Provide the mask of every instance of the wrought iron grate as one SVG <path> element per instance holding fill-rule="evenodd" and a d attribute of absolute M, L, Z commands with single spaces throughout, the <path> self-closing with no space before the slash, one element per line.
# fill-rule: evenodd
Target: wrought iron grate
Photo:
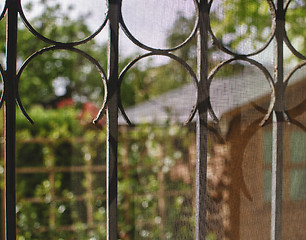
<path fill-rule="evenodd" d="M 205 239 L 206 233 L 207 159 L 208 113 L 216 124 L 218 119 L 211 105 L 209 91 L 213 78 L 222 67 L 235 61 L 242 61 L 247 62 L 264 74 L 271 88 L 271 95 L 270 104 L 267 112 L 260 123 L 263 127 L 272 116 L 273 120 L 272 181 L 271 240 L 281 239 L 282 233 L 282 202 L 283 134 L 285 120 L 301 127 L 299 122 L 291 120 L 285 106 L 285 90 L 291 78 L 297 70 L 306 65 L 306 57 L 296 50 L 287 36 L 285 26 L 285 16 L 291 1 L 276 0 L 278 1 L 267 0 L 272 20 L 271 34 L 265 44 L 257 50 L 249 54 L 238 53 L 225 46 L 215 35 L 210 24 L 210 10 L 215 1 L 199 0 L 192 0 L 196 10 L 196 18 L 194 27 L 190 35 L 184 42 L 172 48 L 164 49 L 153 48 L 142 43 L 131 33 L 125 23 L 121 10 L 122 0 L 109 0 L 106 18 L 100 27 L 91 36 L 79 41 L 66 43 L 53 40 L 42 35 L 33 27 L 24 14 L 20 0 L 6 0 L 0 19 L 7 17 L 6 70 L 0 64 L 0 70 L 4 84 L 0 105 L 4 104 L 5 110 L 5 231 L 6 239 L 11 240 L 16 239 L 16 233 L 15 168 L 16 101 L 24 116 L 32 123 L 34 123 L 23 107 L 18 91 L 18 82 L 24 70 L 30 62 L 35 61 L 36 57 L 47 52 L 64 49 L 81 55 L 90 61 L 100 72 L 105 89 L 105 97 L 100 111 L 94 122 L 95 123 L 105 115 L 107 115 L 107 220 L 107 239 L 113 240 L 118 238 L 117 227 L 117 208 L 118 133 L 118 109 L 129 125 L 133 124 L 129 119 L 122 105 L 120 95 L 120 86 L 127 72 L 138 62 L 142 59 L 153 56 L 164 56 L 172 59 L 182 65 L 190 75 L 196 87 L 197 95 L 196 105 L 191 111 L 190 117 L 185 122 L 189 123 L 196 117 L 197 126 L 196 192 L 195 239 Z M 39 50 L 30 56 L 17 71 L 17 34 L 18 26 L 17 21 L 18 15 L 32 34 L 50 46 Z M 109 30 L 109 46 L 108 67 L 107 71 L 103 69 L 98 60 L 78 48 L 91 40 L 101 33 L 107 26 Z M 121 73 L 118 72 L 119 52 L 118 47 L 119 37 L 119 25 L 132 43 L 147 52 L 133 60 L 125 67 Z M 176 51 L 183 48 L 194 38 L 197 38 L 198 45 L 197 49 L 198 61 L 197 69 L 193 69 L 188 63 L 176 55 Z M 272 76 L 266 66 L 252 58 L 267 49 L 271 44 L 274 39 L 276 43 L 275 53 L 277 57 L 275 61 L 274 76 Z M 208 73 L 208 43 L 210 37 L 220 52 L 226 53 L 227 57 Z M 284 42 L 294 56 L 301 60 L 299 64 L 291 70 L 289 74 L 284 77 Z"/>

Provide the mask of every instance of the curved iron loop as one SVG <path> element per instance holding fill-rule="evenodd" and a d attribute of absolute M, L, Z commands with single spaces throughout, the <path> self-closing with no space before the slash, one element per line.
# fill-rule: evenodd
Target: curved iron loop
<path fill-rule="evenodd" d="M 214 123 L 210 123 L 212 124 L 207 124 L 207 128 L 208 132 L 212 134 L 212 136 L 216 139 L 216 143 L 219 144 L 226 144 L 226 141 L 225 136 L 222 135 L 221 130 L 219 125 Z"/>
<path fill-rule="evenodd" d="M 290 4 L 292 0 L 287 0 L 284 5 L 284 9 L 285 13 L 287 12 L 289 5 Z"/>
<path fill-rule="evenodd" d="M 19 4 L 19 8 L 18 11 L 21 18 L 24 24 L 27 28 L 34 36 L 43 41 L 51 45 L 59 46 L 64 47 L 74 47 L 79 45 L 84 44 L 89 41 L 96 37 L 103 29 L 105 26 L 108 20 L 108 12 L 106 12 L 106 15 L 104 21 L 96 31 L 89 36 L 84 38 L 84 39 L 73 42 L 60 42 L 49 38 L 44 36 L 37 31 L 29 22 L 26 17 L 23 11 L 21 4 Z"/>
<path fill-rule="evenodd" d="M 284 119 L 287 123 L 295 125 L 300 128 L 304 131 L 306 132 L 306 127 L 302 123 L 295 119 L 295 117 L 296 117 L 304 113 L 305 113 L 306 100 L 303 101 L 303 102 L 289 110 L 283 112 L 283 117 Z"/>
<path fill-rule="evenodd" d="M 103 118 L 103 115 L 104 117 L 106 113 L 107 101 L 105 101 L 99 111 L 96 117 L 94 118 L 93 123 L 94 124 L 96 125 L 99 121 L 100 120 Z"/>
<path fill-rule="evenodd" d="M 304 125 L 300 122 L 294 119 L 289 118 L 291 119 L 289 119 L 290 124 L 292 124 L 298 127 L 303 131 L 306 133 L 306 126 Z"/>
<path fill-rule="evenodd" d="M 273 19 L 276 19 L 276 7 L 273 0 L 267 0 L 267 2 L 269 6 L 271 13 Z"/>
<path fill-rule="evenodd" d="M 204 93 L 205 99 L 201 99 L 201 101 L 199 97 L 198 98 L 196 109 L 198 109 L 199 105 L 204 105 L 204 107 L 209 113 L 211 117 L 214 124 L 218 124 L 219 122 L 219 120 L 214 111 L 211 104 L 210 95 L 209 86 L 211 85 L 208 83 L 208 79 L 207 78 L 207 82 L 203 82 L 203 84 L 199 84 L 198 88 L 198 92 L 202 91 L 200 92 Z M 198 97 L 199 96 L 201 95 L 198 93 Z M 193 113 L 190 114 L 194 115 Z"/>
<path fill-rule="evenodd" d="M 212 5 L 214 0 L 210 0 L 208 3 L 208 10 L 210 13 L 211 7 Z"/>
<path fill-rule="evenodd" d="M 290 79 L 295 72 L 299 69 L 300 69 L 304 66 L 306 66 L 306 61 L 304 61 L 302 62 L 293 68 L 284 79 L 285 88 L 286 86 L 287 88 Z"/>
<path fill-rule="evenodd" d="M 219 120 L 217 116 L 213 110 L 210 99 L 210 98 L 208 95 L 208 100 L 207 102 L 208 106 L 208 110 L 212 118 L 214 123 L 219 123 Z M 208 93 L 209 94 L 209 90 Z"/>
<path fill-rule="evenodd" d="M 267 110 L 267 109 L 264 108 L 255 103 L 256 102 L 250 101 L 250 103 L 254 109 L 263 114 L 266 114 Z"/>
<path fill-rule="evenodd" d="M 199 21 L 199 4 L 197 0 L 193 0 L 196 10 L 196 18 L 194 27 L 191 33 L 184 42 L 172 48 L 159 49 L 148 46 L 142 43 L 133 36 L 133 35 L 128 29 L 124 21 L 122 14 L 122 9 L 120 9 L 119 21 L 123 31 L 128 38 L 136 45 L 141 48 L 145 50 L 155 52 L 153 51 L 166 52 L 171 52 L 183 47 L 184 46 L 190 42 L 192 38 L 196 35 L 198 29 Z"/>
<path fill-rule="evenodd" d="M 2 66 L 0 63 L 0 71 L 3 81 L 2 86 L 3 84 L 3 90 L 1 95 L 0 104 L 0 108 L 2 107 L 4 102 L 6 99 L 6 86 L 7 76 L 6 71 L 4 71 Z M 18 91 L 18 82 L 17 80 L 16 97 L 15 95 L 16 102 L 21 111 L 28 121 L 32 124 L 34 124 L 33 120 L 32 120 L 26 112 L 20 100 L 19 94 Z"/>
<path fill-rule="evenodd" d="M 27 113 L 24 107 L 23 106 L 23 105 L 20 98 L 19 91 L 17 91 L 16 96 L 16 102 L 18 106 L 22 113 L 29 122 L 30 122 L 33 126 L 34 122 L 31 118 Z"/>
<path fill-rule="evenodd" d="M 266 114 L 267 110 L 256 104 L 255 102 L 251 101 L 250 103 L 255 109 L 256 110 L 261 113 Z M 281 113 L 282 118 L 287 122 L 290 123 L 290 117 L 287 111 L 284 111 L 282 112 Z M 268 121 L 266 121 L 266 122 L 261 125 L 261 126 L 266 125 Z"/>
<path fill-rule="evenodd" d="M 247 186 L 243 173 L 243 162 L 246 158 L 243 157 L 250 141 L 255 134 L 260 128 L 259 127 L 259 122 L 262 120 L 259 118 L 252 121 L 243 131 L 238 127 L 242 125 L 241 121 L 241 117 L 238 113 L 231 121 L 236 126 L 232 126 L 229 130 L 226 137 L 226 142 L 231 142 L 229 143 L 234 144 L 234 150 L 237 145 L 236 141 L 231 141 L 231 139 L 235 136 L 236 136 L 240 139 L 244 139 L 244 141 L 239 142 L 239 150 L 235 152 L 235 161 L 236 178 L 239 178 L 239 180 L 241 184 L 239 184 L 239 188 L 241 191 L 249 201 L 253 201 L 253 198 Z M 232 144 L 231 147 L 233 147 Z"/>
<path fill-rule="evenodd" d="M 306 56 L 305 56 L 296 50 L 296 49 L 292 44 L 288 37 L 287 32 L 285 27 L 284 42 L 285 42 L 287 46 L 294 55 L 299 58 L 303 60 L 306 60 Z M 287 0 L 287 2 L 285 4 L 284 8 L 285 14 L 285 18 L 286 16 L 286 14 L 290 4 L 293 1 L 291 0 Z M 286 21 L 285 22 L 286 24 Z"/>
<path fill-rule="evenodd" d="M 282 111 L 281 113 L 282 119 L 291 124 L 291 123 L 297 125 L 296 123 L 303 126 L 306 129 L 303 125 L 293 118 L 294 117 L 299 115 L 305 112 L 306 100 L 302 102 L 302 103 L 295 107 L 291 109 Z M 303 62 L 294 67 L 287 75 L 284 79 L 284 89 L 285 91 L 289 83 L 290 78 L 294 75 L 295 72 L 305 66 L 306 66 L 306 61 L 303 61 Z M 265 114 L 266 110 L 256 104 L 257 103 L 251 102 L 252 106 L 258 111 Z"/>
<path fill-rule="evenodd" d="M 5 1 L 5 4 L 3 8 L 2 12 L 0 16 L 0 22 L 4 17 L 8 8 L 7 5 L 7 1 Z"/>
<path fill-rule="evenodd" d="M 212 81 L 214 77 L 221 68 L 226 65 L 229 64 L 234 61 L 245 61 L 255 66 L 260 70 L 262 71 L 266 78 L 271 88 L 271 98 L 269 106 L 266 114 L 260 124 L 260 126 L 262 126 L 267 122 L 271 115 L 275 104 L 275 98 L 276 100 L 275 91 L 275 85 L 272 77 L 268 70 L 262 64 L 255 60 L 242 56 L 238 56 L 240 57 L 234 57 L 230 59 L 220 62 L 217 66 L 213 68 L 209 74 L 208 79 L 208 89 L 210 89 L 210 86 Z"/>
<path fill-rule="evenodd" d="M 185 126 L 190 123 L 193 119 L 197 111 L 197 106 L 199 104 L 197 104 L 195 105 L 194 105 L 190 113 L 188 119 L 182 124 Z"/>
<path fill-rule="evenodd" d="M 104 70 L 97 60 L 95 59 L 91 56 L 83 51 L 79 49 L 74 47 L 60 46 L 49 46 L 51 47 L 46 47 L 39 50 L 27 58 L 20 68 L 17 74 L 17 86 L 18 86 L 21 76 L 24 70 L 31 61 L 32 60 L 36 57 L 50 51 L 61 50 L 66 50 L 74 52 L 84 57 L 96 67 L 101 76 L 104 87 L 104 98 L 101 109 L 98 115 L 94 121 L 94 123 L 96 123 L 102 118 L 104 113 L 105 113 L 106 105 L 108 94 L 107 84 L 106 80 L 107 78 Z M 31 122 L 30 118 L 23 107 L 19 94 L 18 87 L 17 88 L 16 99 L 19 106 L 22 112 L 29 121 Z"/>
<path fill-rule="evenodd" d="M 0 103 L 0 109 L 1 109 L 5 100 L 4 95 L 4 90 L 1 94 Z M 3 86 L 3 91 L 4 89 L 4 84 L 2 84 Z"/>
<path fill-rule="evenodd" d="M 0 103 L 0 108 L 2 107 L 5 100 L 5 85 L 6 77 L 6 73 L 3 68 L 1 64 L 0 65 L 0 73 L 2 77 L 2 85 L 3 89 L 1 94 Z"/>
<path fill-rule="evenodd" d="M 295 119 L 295 117 L 300 116 L 300 115 L 305 113 L 306 109 L 306 98 L 303 102 L 289 110 L 285 112 L 288 118 L 288 122 L 291 124 L 295 125 L 300 128 L 305 132 L 306 132 L 306 128 L 302 123 Z"/>
<path fill-rule="evenodd" d="M 118 107 L 122 115 L 129 127 L 135 127 L 135 124 L 131 122 L 126 113 L 122 104 L 121 96 L 119 95 Z"/>
<path fill-rule="evenodd" d="M 253 52 L 246 54 L 242 54 L 235 52 L 224 46 L 223 42 L 217 38 L 212 30 L 210 20 L 210 16 L 208 16 L 208 30 L 212 38 L 212 44 L 222 51 L 234 57 L 248 57 L 256 55 L 263 51 L 269 46 L 275 35 L 276 29 L 276 12 L 274 3 L 270 0 L 267 0 L 271 13 L 272 21 L 271 32 L 269 37 L 265 43 L 264 42 L 263 46 Z"/>
<path fill-rule="evenodd" d="M 179 57 L 171 53 L 163 51 L 152 51 L 154 52 L 147 53 L 143 55 L 141 55 L 137 57 L 131 61 L 124 67 L 119 76 L 118 82 L 119 90 L 119 96 L 120 94 L 120 90 L 123 79 L 128 70 L 139 61 L 144 58 L 152 56 L 165 56 L 170 58 L 181 64 L 187 71 L 191 77 L 195 86 L 198 92 L 198 82 L 197 77 L 192 68 L 183 60 Z M 185 122 L 184 124 L 187 124 L 191 122 L 194 116 L 197 109 L 198 101 L 198 95 L 197 97 L 197 101 L 191 112 L 190 116 L 189 117 Z M 133 125 L 126 114 L 121 101 L 121 98 L 119 98 L 120 102 L 119 107 L 120 105 L 120 110 L 123 115 L 124 118 L 129 125 Z"/>
<path fill-rule="evenodd" d="M 305 66 L 306 66 L 306 61 L 303 61 L 303 62 L 294 67 L 288 74 L 285 78 L 284 81 L 284 86 L 285 90 L 288 85 L 290 79 L 298 69 L 300 69 Z M 289 113 L 290 109 L 289 111 L 283 111 L 283 117 L 286 122 L 290 123 L 297 122 L 297 121 L 291 118 Z"/>
<path fill-rule="evenodd" d="M 1 109 L 5 100 L 4 96 L 4 92 L 2 92 L 0 100 L 0 109 Z M 3 85 L 4 87 L 4 84 Z"/>
<path fill-rule="evenodd" d="M 248 144 L 251 139 L 255 134 L 258 129 L 257 130 L 256 126 L 260 126 L 260 119 L 257 119 L 254 121 L 249 125 L 247 127 L 241 134 L 241 139 L 243 139 L 245 140 L 241 147 L 241 162 L 241 166 L 244 159 L 244 155 Z M 243 175 L 243 171 L 242 167 L 239 167 L 239 176 L 241 173 L 241 178 L 242 182 L 241 186 L 241 190 L 248 199 L 249 201 L 253 201 L 252 195 L 251 194 L 248 188 Z"/>
<path fill-rule="evenodd" d="M 306 60 L 306 56 L 305 56 L 296 50 L 295 48 L 290 41 L 287 35 L 286 29 L 285 28 L 284 41 L 285 42 L 287 46 L 294 55 L 299 58 L 303 60 Z"/>
<path fill-rule="evenodd" d="M 291 123 L 291 119 L 288 112 L 286 111 L 284 111 L 282 112 L 283 118 L 287 123 Z"/>

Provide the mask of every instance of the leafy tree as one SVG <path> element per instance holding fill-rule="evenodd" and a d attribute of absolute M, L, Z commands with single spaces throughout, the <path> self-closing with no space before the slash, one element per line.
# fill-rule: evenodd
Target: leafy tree
<path fill-rule="evenodd" d="M 249 46 L 253 51 L 262 45 L 268 38 L 271 31 L 272 19 L 269 13 L 269 6 L 267 1 L 257 0 L 227 0 L 225 1 L 216 1 L 213 3 L 211 20 L 212 28 L 216 36 L 224 42 L 229 47 L 235 51 L 241 52 L 241 43 L 245 43 L 248 40 L 247 44 L 251 43 Z M 306 20 L 306 4 L 305 0 L 295 0 L 297 1 L 292 1 L 286 15 L 286 28 L 289 39 L 290 39 L 295 43 L 298 50 L 305 54 L 306 44 L 305 38 L 306 32 L 305 28 Z"/>
<path fill-rule="evenodd" d="M 227 47 L 233 51 L 240 53 L 249 53 L 261 47 L 267 40 L 271 32 L 272 19 L 267 1 L 257 0 L 224 0 L 226 1 L 214 0 L 210 12 L 210 22 L 212 31 L 217 38 Z M 286 29 L 288 37 L 292 43 L 302 54 L 306 55 L 306 43 L 305 39 L 306 31 L 304 26 L 306 25 L 306 4 L 305 0 L 298 0 L 290 2 L 286 15 Z M 180 13 L 177 19 L 170 31 L 171 33 L 167 39 L 168 46 L 175 46 L 184 41 L 187 37 L 194 25 L 195 17 L 187 18 Z M 178 50 L 178 55 L 189 62 L 191 66 L 196 66 L 195 62 L 196 56 L 196 39 L 193 39 L 189 45 L 182 49 Z M 209 43 L 209 56 L 211 65 L 215 65 L 219 60 L 218 54 L 221 52 L 213 46 L 211 40 Z M 229 72 L 223 74 L 229 74 Z"/>
<path fill-rule="evenodd" d="M 42 104 L 46 106 L 53 106 L 62 98 L 72 97 L 77 104 L 89 101 L 100 104 L 102 100 L 104 90 L 100 74 L 89 61 L 80 55 L 66 50 L 57 50 L 40 55 L 30 63 L 21 76 L 19 89 L 23 104 L 27 108 L 33 104 Z M 257 0 L 237 0 L 231 1 L 214 1 L 211 12 L 211 24 L 213 32 L 231 49 L 239 51 L 241 44 L 251 37 L 253 47 L 257 48 L 268 38 L 271 22 L 268 3 Z M 148 64 L 141 68 L 136 65 L 129 71 L 122 84 L 121 90 L 122 100 L 126 107 L 148 99 L 161 93 L 180 86 L 190 81 L 188 74 L 180 65 L 171 60 L 169 64 L 157 67 Z M 30 21 L 40 33 L 50 38 L 67 42 L 77 40 L 91 34 L 85 22 L 86 16 L 79 16 L 78 20 L 73 20 L 69 17 L 68 12 L 63 11 L 60 4 L 50 5 L 44 0 L 40 0 L 37 4 L 44 10 L 41 15 L 32 17 Z M 298 0 L 291 3 L 286 16 L 286 27 L 288 36 L 303 54 L 306 48 L 305 37 L 305 0 Z M 18 38 L 18 56 L 21 63 L 34 52 L 48 45 L 35 37 L 20 23 Z M 184 41 L 194 25 L 194 18 L 189 19 L 178 13 L 178 17 L 167 40 L 167 45 L 172 47 Z M 105 71 L 107 64 L 107 45 L 94 39 L 78 47 L 98 60 Z M 175 53 L 185 60 L 195 69 L 196 65 L 196 40 L 195 38 L 184 48 L 180 49 Z M 5 21 L 1 21 L 0 26 L 0 37 L 5 38 Z M 119 63 L 122 69 L 131 58 L 125 58 Z M 33 9 L 33 4 L 29 3 L 26 7 L 29 12 Z M 213 67 L 216 54 L 210 61 Z M 0 49 L 4 53 L 4 43 Z M 214 52 L 215 48 L 209 48 Z"/>
<path fill-rule="evenodd" d="M 75 103 L 83 104 L 86 101 L 91 101 L 100 106 L 104 96 L 104 88 L 101 76 L 94 65 L 87 59 L 79 54 L 68 50 L 56 50 L 46 52 L 38 56 L 31 61 L 22 73 L 19 84 L 19 91 L 23 104 L 27 109 L 32 105 L 38 104 L 48 107 L 54 107 L 61 99 L 72 98 Z M 29 20 L 39 33 L 53 40 L 66 42 L 70 42 L 80 40 L 92 34 L 85 22 L 86 16 L 80 16 L 75 20 L 70 18 L 69 13 L 62 8 L 60 4 L 50 5 L 44 0 L 39 0 L 34 6 L 44 10 L 40 15 L 33 15 Z M 19 67 L 27 58 L 37 51 L 50 45 L 42 41 L 33 35 L 20 21 L 19 23 L 17 51 Z M 85 44 L 76 47 L 96 59 L 105 71 L 107 71 L 107 44 L 93 39 Z M 126 77 L 127 80 L 123 81 L 122 92 L 124 104 L 127 106 L 135 104 L 134 96 L 138 86 L 131 83 L 130 78 L 141 78 L 145 73 L 136 66 L 130 70 Z M 5 19 L 0 24 L 0 38 L 5 39 Z M 132 59 L 128 57 L 119 62 L 121 69 Z M 29 14 L 34 8 L 32 2 L 24 6 Z M 5 45 L 3 41 L 0 50 L 4 54 L 5 52 Z"/>
<path fill-rule="evenodd" d="M 28 107 L 32 104 L 53 104 L 59 96 L 73 97 L 79 101 L 85 96 L 91 100 L 97 101 L 97 98 L 101 99 L 98 93 L 102 92 L 102 85 L 99 76 L 94 69 L 85 58 L 77 54 L 64 50 L 58 50 L 42 54 L 31 62 L 21 76 L 19 84 L 19 91 L 24 105 Z M 78 39 L 81 36 L 88 36 L 90 33 L 84 21 L 84 17 L 80 17 L 77 22 L 70 19 L 67 14 L 62 12 L 60 5 L 48 6 L 44 0 L 42 0 L 36 4 L 41 5 L 44 9 L 43 13 L 30 19 L 31 24 L 37 27 L 38 32 L 52 39 L 69 41 Z M 44 47 L 49 46 L 37 38 L 24 27 L 20 21 L 18 36 L 18 45 L 17 53 L 19 64 L 35 52 Z M 106 52 L 105 46 L 99 44 L 94 41 L 92 41 L 82 48 L 91 55 L 95 57 Z M 5 28 L 5 21 L 1 21 L 1 29 L 0 33 L 4 40 Z M 59 15 L 64 16 L 64 23 L 57 24 L 57 19 Z M 30 12 L 34 5 L 28 4 L 26 7 Z M 3 44 L 1 52 L 5 51 Z M 105 67 L 105 60 L 102 66 Z M 86 87 L 83 86 L 86 81 Z"/>
<path fill-rule="evenodd" d="M 305 57 L 306 53 L 306 42 L 305 38 L 306 34 L 306 30 L 304 26 L 306 25 L 306 1 L 304 0 L 297 0 L 292 2 L 287 12 L 286 17 L 286 29 L 288 36 L 289 39 L 297 50 L 301 52 Z"/>
<path fill-rule="evenodd" d="M 192 30 L 194 26 L 195 22 L 195 17 L 188 18 L 184 16 L 179 12 L 177 19 L 172 27 L 170 31 L 171 33 L 166 40 L 169 46 L 176 46 L 184 41 L 188 36 Z M 176 54 L 185 61 L 196 71 L 197 65 L 197 38 L 195 37 L 185 46 L 177 50 Z M 219 63 L 220 59 L 219 55 L 221 55 L 219 51 L 214 47 L 210 41 L 208 44 L 209 49 L 208 50 L 209 65 L 208 67 L 210 71 L 215 65 Z M 174 78 L 178 80 L 176 83 L 180 85 L 190 82 L 187 71 L 181 68 L 177 68 L 177 70 L 170 73 L 177 74 Z M 220 71 L 221 75 L 229 75 L 234 73 L 241 68 L 241 64 L 235 63 Z M 217 22 L 213 20 L 216 13 L 212 10 L 212 25 Z M 171 65 L 173 65 L 173 61 L 170 61 Z"/>

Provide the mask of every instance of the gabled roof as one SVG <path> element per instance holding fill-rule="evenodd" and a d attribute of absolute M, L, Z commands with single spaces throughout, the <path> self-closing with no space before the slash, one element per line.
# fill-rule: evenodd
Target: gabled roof
<path fill-rule="evenodd" d="M 210 89 L 210 96 L 212 107 L 218 118 L 221 118 L 222 115 L 257 99 L 270 94 L 271 90 L 269 84 L 261 70 L 245 67 L 244 71 L 229 77 L 221 77 L 213 79 Z M 138 124 L 141 123 L 164 123 L 167 121 L 183 123 L 187 120 L 196 101 L 196 87 L 191 83 L 179 88 L 172 90 L 153 99 L 136 105 L 125 110 L 132 123 Z M 305 67 L 295 73 L 289 83 L 291 85 L 306 78 L 306 74 Z M 125 122 L 121 115 L 119 117 L 119 124 L 125 124 Z M 211 120 L 210 115 L 208 120 Z"/>

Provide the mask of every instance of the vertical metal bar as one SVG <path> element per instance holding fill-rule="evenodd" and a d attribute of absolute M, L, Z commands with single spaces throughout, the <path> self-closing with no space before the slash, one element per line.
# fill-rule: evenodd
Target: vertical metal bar
<path fill-rule="evenodd" d="M 108 85 L 109 97 L 107 113 L 107 240 L 118 240 L 117 231 L 117 158 L 118 136 L 118 87 L 117 89 L 118 81 L 118 44 L 119 14 L 121 6 L 121 0 L 109 0 L 109 34 L 108 79 Z"/>
<path fill-rule="evenodd" d="M 283 9 L 284 1 L 282 0 L 277 0 L 276 25 L 276 53 L 275 76 L 275 83 L 276 101 L 273 113 L 273 118 L 272 135 L 273 139 L 272 150 L 272 172 L 271 215 L 271 240 L 280 240 L 282 236 L 282 195 L 283 161 L 283 120 L 282 113 L 285 109 L 285 96 L 283 80 L 283 52 L 284 22 L 285 14 Z"/>
<path fill-rule="evenodd" d="M 195 240 L 204 240 L 206 233 L 206 214 L 207 208 L 206 204 L 207 184 L 206 186 L 207 178 L 207 102 L 208 98 L 207 89 L 207 83 L 208 55 L 208 48 L 207 44 L 208 40 L 208 0 L 199 0 L 199 7 L 200 11 L 199 16 L 200 20 L 199 22 L 197 50 L 198 52 L 198 67 L 197 65 L 199 84 L 199 97 L 198 114 L 196 132 L 197 150 L 196 173 L 196 207 Z"/>
<path fill-rule="evenodd" d="M 16 69 L 17 47 L 17 22 L 18 0 L 8 0 L 7 2 L 8 6 L 7 25 L 6 60 L 7 68 L 5 79 L 5 112 L 5 222 L 6 240 L 12 240 L 16 239 L 16 218 L 15 181 L 15 148 L 16 112 L 15 95 L 16 89 Z"/>

